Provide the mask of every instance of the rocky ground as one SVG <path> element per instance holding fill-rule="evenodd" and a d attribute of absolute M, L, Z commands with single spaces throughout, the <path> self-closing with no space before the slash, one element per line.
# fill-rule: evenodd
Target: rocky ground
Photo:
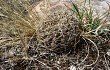
<path fill-rule="evenodd" d="M 80 22 L 77 18 L 67 7 L 71 7 L 71 3 L 70 0 L 44 0 L 46 1 L 40 0 L 29 0 L 29 2 L 26 0 L 26 4 L 25 5 L 25 1 L 21 0 L 15 2 L 15 0 L 9 1 L 5 0 L 1 0 L 0 3 L 0 70 L 110 70 L 110 31 L 100 33 L 98 35 L 89 31 L 88 27 L 84 27 L 83 22 L 84 21 Z M 74 4 L 75 3 L 79 5 L 77 6 L 81 9 L 83 5 L 84 6 L 88 8 L 92 5 L 94 13 L 93 15 L 98 15 L 102 17 L 106 12 L 107 11 L 109 11 L 109 7 L 110 1 L 108 0 L 91 0 L 90 5 L 88 1 L 84 4 L 85 0 L 72 0 Z M 107 15 L 105 19 L 106 19 L 104 26 L 107 26 L 108 30 L 109 28 L 109 15 Z M 67 6 L 63 5 L 66 4 Z"/>

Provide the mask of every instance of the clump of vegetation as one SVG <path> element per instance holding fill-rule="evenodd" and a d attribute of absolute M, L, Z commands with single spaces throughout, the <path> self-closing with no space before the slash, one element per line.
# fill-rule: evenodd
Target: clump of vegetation
<path fill-rule="evenodd" d="M 79 24 L 80 22 L 83 26 L 82 25 L 83 31 L 81 35 L 81 36 L 87 47 L 91 49 L 93 48 L 89 47 L 90 46 L 95 47 L 96 51 L 95 49 L 93 53 L 94 53 L 94 55 L 97 50 L 97 55 L 96 59 L 93 63 L 85 65 L 85 67 L 88 67 L 93 65 L 97 63 L 99 59 L 99 58 L 103 55 L 99 53 L 102 53 L 102 50 L 98 50 L 103 47 L 104 49 L 102 49 L 107 51 L 104 47 L 103 44 L 104 46 L 105 42 L 109 42 L 109 37 L 108 37 L 109 35 L 108 34 L 110 30 L 108 29 L 110 28 L 106 28 L 108 27 L 104 25 L 108 25 L 106 23 L 106 18 L 109 14 L 109 11 L 108 11 L 102 15 L 100 17 L 98 14 L 94 14 L 93 8 L 90 6 L 90 0 L 89 1 L 89 8 L 85 7 L 81 8 L 80 9 L 76 3 L 75 5 L 72 1 L 72 8 L 70 8 L 66 5 L 70 10 L 74 12 L 76 16 L 79 21 Z M 86 58 L 89 58 L 90 52 L 94 50 L 90 50 L 88 49 L 88 53 L 87 55 L 82 62 L 86 62 L 84 61 L 88 59 Z M 109 69 L 109 66 L 106 68 Z M 96 56 L 92 56 L 92 58 L 94 57 Z M 98 43 L 101 42 L 100 44 Z"/>
<path fill-rule="evenodd" d="M 104 24 L 106 20 L 107 19 L 103 20 L 109 13 L 109 12 L 103 17 L 98 16 L 94 16 L 93 12 L 94 12 L 92 7 L 87 8 L 85 7 L 81 8 L 77 6 L 79 5 L 72 3 L 72 8 L 71 8 L 66 5 L 65 6 L 70 10 L 64 10 L 56 11 L 47 15 L 45 19 L 41 20 L 38 18 L 40 17 L 35 14 L 34 18 L 30 17 L 30 13 L 32 7 L 29 1 L 25 1 L 21 0 L 17 1 L 18 0 L 13 0 L 9 1 L 5 0 L 1 0 L 0 3 L 0 70 L 51 70 L 70 70 L 70 67 L 73 66 L 78 69 L 80 70 L 85 69 L 83 70 L 96 69 L 104 69 L 109 70 L 110 64 L 109 56 L 106 53 L 109 48 L 110 50 L 110 35 L 109 28 L 105 27 Z M 33 16 L 34 14 L 31 12 L 31 13 Z"/>
<path fill-rule="evenodd" d="M 37 30 L 37 38 L 39 42 L 39 45 L 40 43 L 42 47 L 43 46 L 48 49 L 50 49 L 61 54 L 65 51 L 67 54 L 67 50 L 69 53 L 69 49 L 73 48 L 75 46 L 75 42 L 76 43 L 79 41 L 81 32 L 82 32 L 81 26 L 80 24 L 74 16 L 74 15 L 71 11 L 67 11 L 63 10 L 64 11 L 59 11 L 54 13 L 47 16 L 47 19 L 43 20 L 44 21 L 40 23 Z"/>

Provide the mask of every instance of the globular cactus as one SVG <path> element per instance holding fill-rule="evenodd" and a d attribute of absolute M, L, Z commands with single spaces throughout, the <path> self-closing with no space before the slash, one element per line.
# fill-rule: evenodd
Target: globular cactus
<path fill-rule="evenodd" d="M 78 41 L 80 37 L 81 31 L 82 31 L 81 26 L 80 24 L 74 16 L 72 12 L 70 11 L 59 11 L 58 13 L 58 11 L 54 13 L 47 16 L 47 18 L 41 22 L 40 23 L 37 28 L 38 28 L 37 33 L 37 38 L 39 42 L 40 45 L 53 50 L 58 50 L 58 51 L 62 49 L 63 51 L 60 53 L 65 52 L 70 48 L 75 46 L 75 45 Z"/>

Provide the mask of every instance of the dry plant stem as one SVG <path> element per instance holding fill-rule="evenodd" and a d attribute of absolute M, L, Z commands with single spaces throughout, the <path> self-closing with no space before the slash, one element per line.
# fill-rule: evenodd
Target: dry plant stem
<path fill-rule="evenodd" d="M 77 48 L 75 47 L 80 41 L 79 39 L 79 41 L 75 43 L 73 47 L 74 47 L 75 50 Z M 69 55 L 71 51 L 70 49 L 69 53 L 65 54 L 68 55 Z M 80 65 L 79 63 L 78 65 Z"/>
<path fill-rule="evenodd" d="M 36 33 L 35 31 L 32 36 L 31 36 L 29 41 L 28 44 L 28 46 L 35 35 Z"/>
<path fill-rule="evenodd" d="M 105 56 L 105 55 L 104 53 L 104 57 L 106 65 L 104 66 L 106 66 L 106 70 L 110 70 L 109 65 Z"/>
<path fill-rule="evenodd" d="M 30 26 L 30 28 L 34 28 L 31 26 L 31 23 L 18 15 L 19 18 L 23 21 L 26 22 L 27 24 L 29 24 L 27 25 L 28 27 Z M 28 25 L 29 25 L 29 26 Z"/>
<path fill-rule="evenodd" d="M 25 54 L 24 58 L 28 58 L 27 52 L 28 46 L 26 44 L 25 37 L 23 35 L 22 36 L 18 30 L 18 32 L 19 36 L 21 41 L 22 41 L 23 49 Z"/>
<path fill-rule="evenodd" d="M 92 43 L 95 47 L 97 51 L 97 57 L 95 61 L 91 64 L 87 65 L 85 65 L 86 67 L 91 66 L 97 63 L 98 60 L 100 55 L 99 56 L 99 51 L 97 46 L 91 39 L 87 38 L 86 39 Z"/>
<path fill-rule="evenodd" d="M 30 5 L 29 0 L 27 0 L 27 5 L 29 6 L 26 6 L 28 10 L 32 17 L 32 20 L 37 21 L 39 20 L 35 17 L 39 17 L 37 16 L 37 12 L 36 9 L 32 6 Z M 30 11 L 33 9 L 35 11 Z M 32 12 L 32 13 L 31 14 L 31 12 Z"/>
<path fill-rule="evenodd" d="M 77 64 L 80 65 L 83 63 L 84 63 L 84 61 L 88 58 L 89 54 L 89 46 L 86 40 L 85 39 L 85 38 L 82 39 L 86 42 L 87 46 L 87 50 L 88 52 L 86 56 L 81 63 Z"/>
<path fill-rule="evenodd" d="M 23 16 L 19 14 L 16 14 L 15 12 L 12 14 L 16 15 L 20 20 L 21 18 L 21 21 L 25 22 L 27 25 L 24 26 L 31 28 L 32 29 L 34 28 L 32 27 L 30 22 L 19 16 Z M 14 17 L 10 17 L 13 18 L 15 21 L 15 18 Z"/>
<path fill-rule="evenodd" d="M 42 64 L 48 68 L 50 69 L 52 68 L 47 65 L 47 64 L 35 59 L 33 60 L 35 60 Z"/>
<path fill-rule="evenodd" d="M 46 64 L 47 63 L 42 62 L 37 59 L 31 58 L 22 58 L 26 60 L 30 60 L 34 61 L 34 60 L 40 63 L 50 69 L 52 68 L 50 67 Z"/>
<path fill-rule="evenodd" d="M 34 28 L 32 27 L 30 22 L 21 17 L 23 15 L 21 15 L 16 12 L 11 12 L 14 14 L 11 16 L 15 15 L 20 19 L 22 20 L 20 21 L 23 21 L 27 23 L 29 25 L 24 25 L 30 28 Z M 10 17 L 14 20 L 15 20 L 16 17 Z"/>

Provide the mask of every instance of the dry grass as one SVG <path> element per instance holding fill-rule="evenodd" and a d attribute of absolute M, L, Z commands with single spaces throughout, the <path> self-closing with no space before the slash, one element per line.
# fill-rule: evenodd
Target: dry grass
<path fill-rule="evenodd" d="M 67 6 L 70 10 L 67 10 L 57 11 L 53 13 L 47 15 L 47 18 L 41 21 L 38 15 L 31 11 L 32 7 L 29 1 L 26 2 L 21 0 L 17 1 L 18 0 L 13 0 L 9 1 L 5 0 L 1 0 L 0 3 L 0 70 L 70 70 L 70 67 L 73 66 L 77 68 L 79 70 L 94 70 L 94 69 L 98 70 L 102 69 L 103 70 L 109 70 L 110 66 L 110 59 L 109 61 L 110 56 L 106 54 L 108 49 L 110 49 L 110 33 L 108 28 L 103 26 L 103 23 L 105 23 L 105 20 L 102 21 L 103 18 L 101 18 L 98 16 L 93 16 L 93 13 L 92 8 L 88 9 L 85 8 L 81 9 L 75 4 L 73 3 L 72 2 L 73 8 L 70 8 Z M 29 17 L 31 13 L 32 17 Z"/>

